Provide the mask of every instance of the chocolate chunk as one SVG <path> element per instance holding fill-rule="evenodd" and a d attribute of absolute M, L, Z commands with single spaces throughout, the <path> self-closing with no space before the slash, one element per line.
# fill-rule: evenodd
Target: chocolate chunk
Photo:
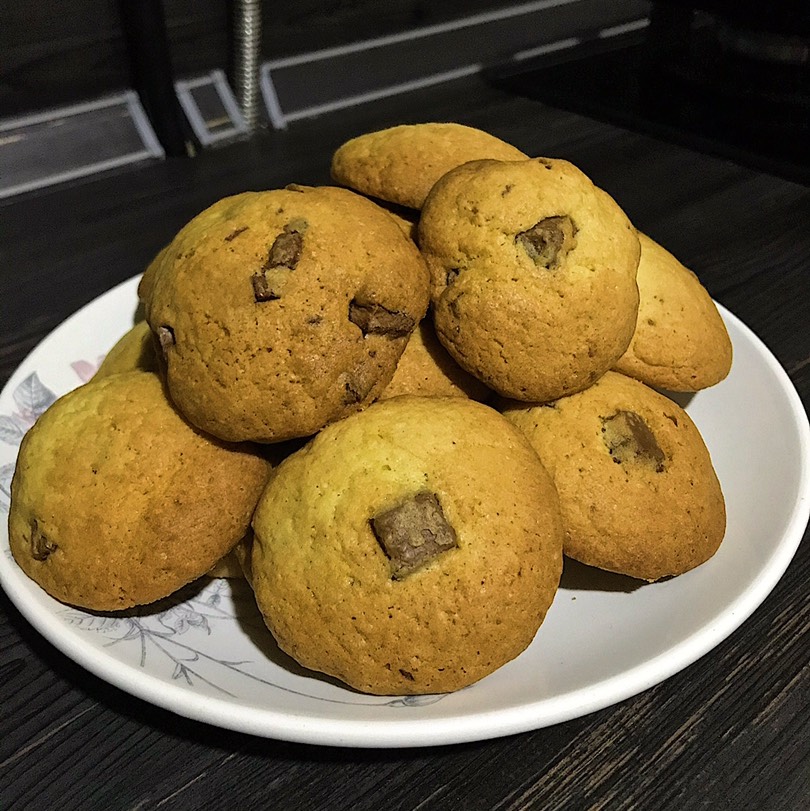
<path fill-rule="evenodd" d="M 663 472 L 666 458 L 654 435 L 642 417 L 634 412 L 619 409 L 614 415 L 602 419 L 602 431 L 604 441 L 615 463 L 638 462 L 652 466 L 658 472 Z"/>
<path fill-rule="evenodd" d="M 436 494 L 428 492 L 420 492 L 405 502 L 372 518 L 370 522 L 373 532 L 390 560 L 392 579 L 402 579 L 446 551 L 458 545 L 455 531 L 446 520 Z"/>
<path fill-rule="evenodd" d="M 565 215 L 544 218 L 529 229 L 516 235 L 516 242 L 522 247 L 537 266 L 552 270 L 560 266 L 568 253 L 576 247 L 576 229 L 570 217 Z"/>
<path fill-rule="evenodd" d="M 285 225 L 282 233 L 277 236 L 268 253 L 268 257 L 260 271 L 254 273 L 251 278 L 255 302 L 262 302 L 281 298 L 287 279 L 288 272 L 295 270 L 300 259 L 303 246 L 303 236 L 308 226 L 307 221 L 302 218 L 297 218 Z"/>
<path fill-rule="evenodd" d="M 170 347 L 174 346 L 176 342 L 174 330 L 169 326 L 163 325 L 157 328 L 157 335 L 161 349 L 164 354 L 165 355 Z"/>
<path fill-rule="evenodd" d="M 415 319 L 406 313 L 389 310 L 381 305 L 374 303 L 361 303 L 355 299 L 350 302 L 349 309 L 349 320 L 360 328 L 364 335 L 371 334 L 378 334 L 393 338 L 406 336 L 411 333 L 415 325 Z"/>
<path fill-rule="evenodd" d="M 264 269 L 283 267 L 294 270 L 300 258 L 303 242 L 303 236 L 308 226 L 307 220 L 298 218 L 285 225 L 282 233 L 277 236 L 270 249 L 267 261 L 264 265 Z"/>
<path fill-rule="evenodd" d="M 31 554 L 34 559 L 40 561 L 46 560 L 59 546 L 50 540 L 39 530 L 37 519 L 32 519 L 31 526 Z"/>
<path fill-rule="evenodd" d="M 252 274 L 251 280 L 253 288 L 255 301 L 259 302 L 278 299 L 281 297 L 283 285 L 279 284 L 279 279 L 269 279 L 265 270 Z"/>
<path fill-rule="evenodd" d="M 230 242 L 234 240 L 238 236 L 248 230 L 248 226 L 244 226 L 233 231 L 228 235 L 224 239 L 225 242 Z"/>
<path fill-rule="evenodd" d="M 344 392 L 343 402 L 348 405 L 361 402 L 368 396 L 377 381 L 377 378 L 372 368 L 360 366 L 352 373 L 340 376 L 344 386 Z"/>

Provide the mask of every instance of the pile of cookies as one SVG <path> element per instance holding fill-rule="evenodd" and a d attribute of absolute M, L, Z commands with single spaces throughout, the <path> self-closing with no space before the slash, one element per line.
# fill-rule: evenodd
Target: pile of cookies
<path fill-rule="evenodd" d="M 236 555 L 278 645 L 302 664 L 369 693 L 388 694 L 444 692 L 470 685 L 520 654 L 533 639 L 556 595 L 564 553 L 585 563 L 650 581 L 683 573 L 713 556 L 726 530 L 723 496 L 706 447 L 686 412 L 652 387 L 691 392 L 720 382 L 731 368 L 731 345 L 721 318 L 698 279 L 660 246 L 636 231 L 616 202 L 564 159 L 530 158 L 492 135 L 456 124 L 422 124 L 362 135 L 338 148 L 331 165 L 335 187 L 290 186 L 223 199 L 190 221 L 148 267 L 138 289 L 146 316 L 110 352 L 92 382 L 58 400 L 23 439 L 13 484 L 9 526 L 12 553 L 23 570 L 57 599 L 92 610 L 121 610 L 162 598 Z"/>

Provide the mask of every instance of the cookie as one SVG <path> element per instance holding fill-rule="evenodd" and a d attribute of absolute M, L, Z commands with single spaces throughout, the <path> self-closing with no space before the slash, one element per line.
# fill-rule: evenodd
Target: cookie
<path fill-rule="evenodd" d="M 482 161 L 468 163 L 446 174 L 433 188 L 423 208 L 419 225 L 419 245 L 430 270 L 434 321 L 440 341 L 461 366 L 503 396 L 526 401 L 549 401 L 588 387 L 615 364 L 628 347 L 636 323 L 638 292 L 635 279 L 639 256 L 637 233 L 618 205 L 573 165 L 563 160 L 539 158 L 516 162 Z"/>
<path fill-rule="evenodd" d="M 164 246 L 146 268 L 138 284 L 137 294 L 140 302 L 145 302 L 150 299 L 154 281 L 154 279 L 162 262 L 164 257 L 169 250 L 169 246 Z"/>
<path fill-rule="evenodd" d="M 725 510 L 723 494 L 704 441 L 692 420 L 677 404 L 639 382 L 610 371 L 591 388 L 547 405 L 512 404 L 504 409 L 504 416 L 525 433 L 553 478 L 559 495 L 565 530 L 565 554 L 586 564 L 649 581 L 683 573 L 709 560 L 721 543 L 725 529 Z"/>
<path fill-rule="evenodd" d="M 423 398 L 404 396 L 385 401 L 328 427 L 278 467 L 254 515 L 253 582 L 258 604 L 280 647 L 306 667 L 335 676 L 360 691 L 378 694 L 414 694 L 452 691 L 479 680 L 519 654 L 532 641 L 554 597 L 560 576 L 562 533 L 556 495 L 549 477 L 525 438 L 494 410 L 464 398 Z"/>
<path fill-rule="evenodd" d="M 641 254 L 637 277 L 640 299 L 637 323 L 629 348 L 614 366 L 616 370 L 650 385 L 674 391 L 695 391 L 712 386 L 724 379 L 730 371 L 732 360 L 732 345 L 722 318 L 708 293 L 694 273 L 682 265 L 671 253 L 640 232 Z"/>
<path fill-rule="evenodd" d="M 363 134 L 343 144 L 333 155 L 331 167 L 332 178 L 338 183 L 383 200 L 416 209 L 420 208 L 434 183 L 448 171 L 468 161 L 488 158 L 502 160 L 519 160 L 528 157 L 515 147 L 481 130 L 454 123 L 424 123 L 412 125 L 401 125 L 380 131 Z"/>
<path fill-rule="evenodd" d="M 95 374 L 94 379 L 98 380 L 109 375 L 133 371 L 157 372 L 159 368 L 158 360 L 156 356 L 151 331 L 146 321 L 139 321 L 110 349 Z"/>
<path fill-rule="evenodd" d="M 412 335 L 399 361 L 393 377 L 378 399 L 382 400 L 405 394 L 424 396 L 459 396 L 481 401 L 488 399 L 492 392 L 480 381 L 458 366 L 437 339 L 431 318 L 424 318 Z"/>
<path fill-rule="evenodd" d="M 157 374 L 134 372 L 113 375 L 90 383 L 60 398 L 44 413 L 23 439 L 11 487 L 9 530 L 11 551 L 23 571 L 57 600 L 92 610 L 111 611 L 149 603 L 168 595 L 211 569 L 244 535 L 269 474 L 269 463 L 247 447 L 229 446 L 213 440 L 192 428 L 169 403 Z"/>
<path fill-rule="evenodd" d="M 328 422 L 341 418 L 371 403 L 389 382 L 410 335 L 427 309 L 427 272 L 418 250 L 387 213 L 365 198 L 343 188 L 290 186 L 282 190 L 243 194 L 220 201 L 196 217 L 174 239 L 155 273 L 146 307 L 147 318 L 162 347 L 170 396 L 192 424 L 224 440 L 272 442 L 314 434 Z"/>

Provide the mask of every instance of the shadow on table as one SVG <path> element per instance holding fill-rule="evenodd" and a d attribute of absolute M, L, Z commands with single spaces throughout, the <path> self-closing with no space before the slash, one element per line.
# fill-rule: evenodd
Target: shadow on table
<path fill-rule="evenodd" d="M 645 585 L 644 581 L 624 575 L 607 571 L 583 564 L 571 558 L 565 557 L 560 584 L 560 588 L 575 591 L 588 591 L 621 592 L 630 593 Z"/>

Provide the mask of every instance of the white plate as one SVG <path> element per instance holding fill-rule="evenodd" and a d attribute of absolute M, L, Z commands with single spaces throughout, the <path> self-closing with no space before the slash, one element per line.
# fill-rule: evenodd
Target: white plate
<path fill-rule="evenodd" d="M 710 562 L 680 577 L 650 585 L 568 564 L 554 603 L 534 642 L 525 653 L 481 682 L 451 695 L 393 699 L 361 695 L 299 668 L 274 645 L 246 591 L 238 582 L 205 579 L 157 607 L 123 615 L 94 615 L 57 603 L 24 575 L 11 558 L 5 526 L 0 537 L 0 582 L 24 616 L 56 647 L 90 671 L 131 694 L 185 716 L 253 734 L 308 743 L 378 747 L 431 745 L 484 739 L 543 727 L 600 709 L 654 685 L 693 662 L 723 640 L 755 610 L 783 574 L 802 537 L 810 508 L 810 431 L 804 409 L 786 374 L 760 340 L 735 317 L 722 309 L 735 348 L 733 371 L 724 383 L 694 396 L 686 407 L 706 439 L 724 490 L 728 511 L 727 536 Z M 9 484 L 21 434 L 52 400 L 89 377 L 102 356 L 133 322 L 136 278 L 108 292 L 74 315 L 43 341 L 17 370 L 0 396 L 0 510 L 7 513 Z"/>

